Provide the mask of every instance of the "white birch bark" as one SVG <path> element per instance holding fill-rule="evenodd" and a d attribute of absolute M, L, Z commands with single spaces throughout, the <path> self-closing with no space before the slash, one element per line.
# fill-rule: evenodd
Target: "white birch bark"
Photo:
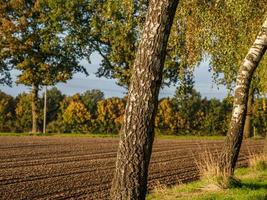
<path fill-rule="evenodd" d="M 159 90 L 162 80 L 162 74 L 166 51 L 167 44 L 176 9 L 178 4 L 178 0 L 150 0 L 149 5 L 148 13 L 141 40 L 136 56 L 133 68 L 131 81 L 124 120 L 124 125 L 122 126 L 121 135 L 117 157 L 116 168 L 111 191 L 111 200 L 136 200 L 140 199 L 144 200 L 146 196 L 147 186 L 148 167 L 151 154 L 154 135 L 154 128 L 155 116 L 158 103 L 158 96 Z"/>
<path fill-rule="evenodd" d="M 250 49 L 243 62 L 238 72 L 236 83 L 232 116 L 229 129 L 227 135 L 224 145 L 223 150 L 220 156 L 219 167 L 220 165 L 220 172 L 226 176 L 230 178 L 233 174 L 236 164 L 242 141 L 245 119 L 247 108 L 248 96 L 251 80 L 254 73 L 267 48 L 267 20 L 265 20 L 257 37 L 254 43 Z"/>

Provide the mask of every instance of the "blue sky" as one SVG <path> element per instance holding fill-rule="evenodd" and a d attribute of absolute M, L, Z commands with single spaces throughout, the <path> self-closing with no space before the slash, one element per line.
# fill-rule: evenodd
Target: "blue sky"
<path fill-rule="evenodd" d="M 125 89 L 117 85 L 115 80 L 108 79 L 104 78 L 97 78 L 94 74 L 99 66 L 101 59 L 100 55 L 94 54 L 91 60 L 91 64 L 84 61 L 82 63 L 87 69 L 90 75 L 86 77 L 86 76 L 82 74 L 78 74 L 74 75 L 73 79 L 68 81 L 67 83 L 60 83 L 56 85 L 64 94 L 71 95 L 80 92 L 80 93 L 90 89 L 98 89 L 104 92 L 105 97 L 111 97 L 116 96 L 121 97 L 125 95 Z M 195 70 L 195 88 L 201 92 L 202 96 L 209 98 L 216 98 L 221 99 L 225 97 L 227 93 L 226 88 L 222 86 L 218 87 L 217 85 L 212 83 L 212 74 L 208 70 L 208 63 L 204 62 Z M 12 88 L 5 86 L 0 86 L 0 90 L 12 95 L 15 96 L 22 92 L 27 92 L 31 89 L 22 85 L 16 85 L 14 84 Z M 175 85 L 170 87 L 166 87 L 160 91 L 160 97 L 173 96 L 175 91 Z M 12 71 L 12 77 L 15 77 L 20 73 L 17 71 Z"/>

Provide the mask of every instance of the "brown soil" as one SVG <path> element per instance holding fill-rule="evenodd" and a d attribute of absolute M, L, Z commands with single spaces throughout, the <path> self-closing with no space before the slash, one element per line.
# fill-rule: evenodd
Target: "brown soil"
<path fill-rule="evenodd" d="M 0 199 L 7 200 L 12 199 L 108 199 L 115 163 L 118 139 L 69 138 L 53 137 L 0 137 Z M 191 181 L 197 179 L 199 175 L 195 162 L 200 154 L 207 148 L 216 154 L 220 151 L 222 141 L 186 140 L 155 140 L 149 174 L 149 190 L 159 185 L 171 185 L 183 182 Z M 255 141 L 244 141 L 239 159 L 239 165 L 246 165 L 250 154 L 262 151 L 263 141 L 259 140 Z"/>

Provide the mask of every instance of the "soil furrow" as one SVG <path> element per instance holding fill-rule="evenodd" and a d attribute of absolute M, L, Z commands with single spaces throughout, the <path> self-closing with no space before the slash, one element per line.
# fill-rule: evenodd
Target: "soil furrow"
<path fill-rule="evenodd" d="M 40 137 L 1 137 L 0 144 L 0 199 L 63 199 L 108 199 L 110 187 L 114 169 L 118 143 L 118 139 L 100 139 L 81 137 L 82 138 Z M 214 156 L 218 155 L 223 141 L 187 140 L 160 140 L 156 139 L 154 146 L 149 171 L 148 184 L 149 190 L 160 185 L 170 185 L 195 180 L 200 176 L 196 165 L 196 161 L 201 158 L 203 152 L 210 151 Z M 263 140 L 248 140 L 243 143 L 238 163 L 239 166 L 246 166 L 251 154 L 262 152 Z"/>

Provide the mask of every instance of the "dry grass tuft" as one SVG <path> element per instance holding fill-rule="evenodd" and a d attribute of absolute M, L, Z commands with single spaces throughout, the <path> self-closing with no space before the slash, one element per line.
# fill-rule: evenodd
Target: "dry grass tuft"
<path fill-rule="evenodd" d="M 199 159 L 196 160 L 196 164 L 200 174 L 201 178 L 208 179 L 212 179 L 217 176 L 218 176 L 220 172 L 218 162 L 216 161 L 218 161 L 217 157 L 208 150 L 206 150 L 208 149 L 204 150 L 202 154 L 200 155 Z"/>
<path fill-rule="evenodd" d="M 223 190 L 222 189 L 218 184 L 210 183 L 211 184 L 204 185 L 201 189 L 202 191 L 209 192 L 215 192 Z"/>
<path fill-rule="evenodd" d="M 166 192 L 167 186 L 163 184 L 160 183 L 160 181 L 157 181 L 155 185 L 153 190 L 155 190 L 153 191 L 160 194 L 164 194 Z"/>
<path fill-rule="evenodd" d="M 233 187 L 240 185 L 240 181 L 237 179 L 233 177 L 228 177 L 225 172 L 221 172 L 219 165 L 218 159 L 217 154 L 218 156 L 218 152 L 212 153 L 208 150 L 204 150 L 200 157 L 200 159 L 196 160 L 196 164 L 198 168 L 200 175 L 202 179 L 207 181 L 207 184 L 203 190 L 217 190 L 225 189 Z"/>
<path fill-rule="evenodd" d="M 252 168 L 254 170 L 261 171 L 267 169 L 267 155 L 261 154 L 253 154 L 255 155 L 251 155 L 249 160 L 249 164 L 250 168 Z"/>

